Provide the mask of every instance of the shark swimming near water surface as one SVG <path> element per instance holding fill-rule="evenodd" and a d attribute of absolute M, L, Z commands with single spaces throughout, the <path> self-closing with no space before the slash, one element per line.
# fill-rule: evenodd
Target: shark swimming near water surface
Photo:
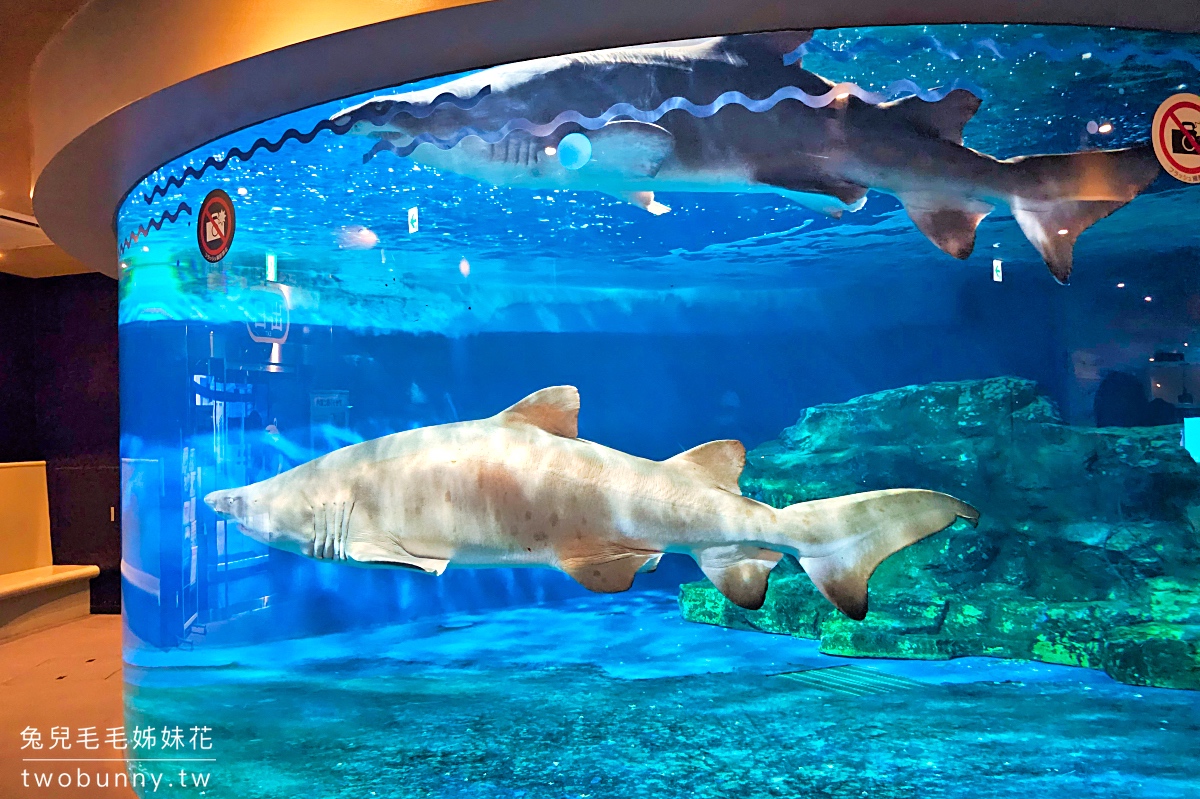
<path fill-rule="evenodd" d="M 968 504 L 946 494 L 916 489 L 891 489 L 805 502 L 778 509 L 742 495 L 738 483 L 745 461 L 745 448 L 735 440 L 709 442 L 661 462 L 640 458 L 578 438 L 579 394 L 572 386 L 541 389 L 492 418 L 413 429 L 345 447 L 258 483 L 209 493 L 204 500 L 213 510 L 231 517 L 245 534 L 270 546 L 320 560 L 354 565 L 403 567 L 439 575 L 449 567 L 549 567 L 561 570 L 592 591 L 610 593 L 629 590 L 637 573 L 653 569 L 665 552 L 690 554 L 722 594 L 741 607 L 758 610 L 764 602 L 769 574 L 785 553 L 795 556 L 823 595 L 854 620 L 867 613 L 867 581 L 879 563 L 892 554 L 963 519 L 974 524 L 980 514 Z"/>
<path fill-rule="evenodd" d="M 865 101 L 849 91 L 832 94 L 835 84 L 782 58 L 810 39 L 810 31 L 782 31 L 604 50 L 493 67 L 428 89 L 378 97 L 337 114 L 333 121 L 347 123 L 359 109 L 373 111 L 384 124 L 357 120 L 348 132 L 404 146 L 416 143 L 412 160 L 496 186 L 603 191 L 659 215 L 671 210 L 655 198 L 655 192 L 772 192 L 833 216 L 862 208 L 869 188 L 897 196 L 917 228 L 944 252 L 962 260 L 972 254 L 978 223 L 998 205 L 1007 206 L 1058 282 L 1069 282 L 1075 240 L 1086 228 L 1134 199 L 1161 171 L 1150 144 L 1124 149 L 998 159 L 963 146 L 963 128 L 982 103 L 973 93 L 957 88 L 935 103 L 914 96 L 880 104 Z M 669 110 L 653 123 L 618 116 L 592 131 L 575 121 L 549 124 L 568 111 L 594 120 L 622 102 L 645 112 L 677 97 L 703 107 L 731 90 L 760 102 L 790 87 L 823 102 L 814 108 L 795 98 L 782 98 L 767 110 L 754 111 L 734 101 L 703 118 L 683 109 Z M 479 102 L 434 104 L 435 98 L 446 93 Z M 461 133 L 466 129 L 493 137 L 508 124 L 511 130 L 496 141 Z M 458 143 L 442 148 L 434 141 Z"/>

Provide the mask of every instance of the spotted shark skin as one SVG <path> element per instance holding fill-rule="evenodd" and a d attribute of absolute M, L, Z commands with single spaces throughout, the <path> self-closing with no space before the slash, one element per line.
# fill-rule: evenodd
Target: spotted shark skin
<path fill-rule="evenodd" d="M 210 493 L 204 499 L 212 509 L 233 519 L 244 533 L 261 542 L 311 558 L 361 566 L 396 566 L 440 575 L 446 568 L 538 566 L 562 570 L 594 592 L 627 591 L 638 572 L 653 569 L 664 552 L 690 554 L 723 594 L 740 606 L 755 609 L 763 604 L 770 571 L 786 553 L 795 556 L 827 598 L 851 617 L 861 619 L 867 611 L 867 581 L 879 562 L 896 551 L 963 519 L 975 523 L 977 510 L 946 494 L 916 489 L 876 491 L 776 508 L 741 495 L 738 484 L 746 453 L 739 441 L 713 441 L 661 462 L 637 457 L 577 437 L 579 394 L 572 386 L 543 388 L 494 417 L 420 428 L 345 447 L 259 483 Z"/>
<path fill-rule="evenodd" d="M 409 155 L 417 162 L 497 186 L 606 192 L 657 215 L 671 210 L 655 198 L 655 192 L 770 192 L 833 216 L 862 208 L 871 189 L 898 197 L 917 228 L 941 250 L 962 260 L 973 252 L 977 226 L 998 204 L 1007 206 L 1056 279 L 1065 285 L 1072 271 L 1074 242 L 1085 229 L 1137 197 L 1162 171 L 1149 144 L 1118 150 L 997 159 L 963 146 L 963 129 L 982 102 L 968 90 L 955 89 L 935 103 L 914 97 L 874 104 L 783 58 L 811 39 L 810 31 L 782 31 L 605 50 L 536 60 L 487 69 L 427 90 L 375 97 L 367 101 L 387 123 L 356 122 L 348 133 L 401 145 L 419 142 Z M 733 103 L 706 117 L 673 109 L 653 123 L 618 117 L 593 131 L 575 123 L 546 125 L 565 111 L 596 119 L 623 102 L 639 109 L 655 109 L 675 97 L 703 106 L 730 91 L 761 100 L 789 87 L 821 101 L 813 105 L 786 99 L 759 113 Z M 565 136 L 578 133 L 590 139 L 592 156 L 581 168 L 566 168 L 557 154 Z M 444 93 L 469 98 L 487 94 L 467 109 L 448 103 L 422 117 L 387 110 L 421 108 Z M 514 129 L 496 143 L 462 131 L 499 132 L 515 120 L 526 120 L 535 130 Z M 347 120 L 358 106 L 334 115 L 333 121 Z M 457 141 L 454 146 L 439 147 L 434 141 Z"/>

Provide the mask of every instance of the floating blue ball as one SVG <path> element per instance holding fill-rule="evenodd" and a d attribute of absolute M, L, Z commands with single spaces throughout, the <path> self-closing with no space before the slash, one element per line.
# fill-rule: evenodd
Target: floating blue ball
<path fill-rule="evenodd" d="M 557 153 L 563 167 L 569 170 L 577 170 L 583 167 L 590 161 L 592 154 L 592 145 L 589 139 L 584 134 L 576 132 L 567 135 L 559 143 Z"/>

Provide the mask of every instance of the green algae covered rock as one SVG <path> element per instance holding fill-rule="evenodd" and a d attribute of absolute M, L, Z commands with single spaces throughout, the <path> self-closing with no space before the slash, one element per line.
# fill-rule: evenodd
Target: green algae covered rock
<path fill-rule="evenodd" d="M 1200 625 L 1149 623 L 1110 629 L 1106 634 L 1103 646 L 1103 667 L 1114 678 L 1130 684 L 1164 687 L 1200 689 Z"/>
<path fill-rule="evenodd" d="M 697 622 L 817 639 L 825 653 L 848 656 L 941 659 L 968 656 L 1014 657 L 1104 670 L 1116 679 L 1133 684 L 1200 689 L 1200 537 L 1200 468 L 1179 444 L 1181 428 L 1089 428 L 1064 425 L 1056 409 L 1032 381 L 1009 377 L 899 388 L 808 410 L 777 439 L 749 452 L 741 486 L 745 494 L 776 506 L 882 488 L 919 487 L 945 491 L 974 504 L 983 515 L 976 530 L 962 524 L 916 544 L 884 562 L 872 578 L 868 619 L 856 623 L 831 608 L 790 558 L 773 571 L 765 607 L 752 613 L 730 604 L 706 581 L 683 585 L 679 600 L 684 617 Z"/>

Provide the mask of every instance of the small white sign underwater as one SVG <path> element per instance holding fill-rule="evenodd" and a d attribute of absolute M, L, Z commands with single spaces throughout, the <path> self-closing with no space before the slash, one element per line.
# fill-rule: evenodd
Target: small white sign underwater
<path fill-rule="evenodd" d="M 1181 445 L 1195 461 L 1200 462 L 1200 417 L 1186 417 L 1184 421 Z"/>

